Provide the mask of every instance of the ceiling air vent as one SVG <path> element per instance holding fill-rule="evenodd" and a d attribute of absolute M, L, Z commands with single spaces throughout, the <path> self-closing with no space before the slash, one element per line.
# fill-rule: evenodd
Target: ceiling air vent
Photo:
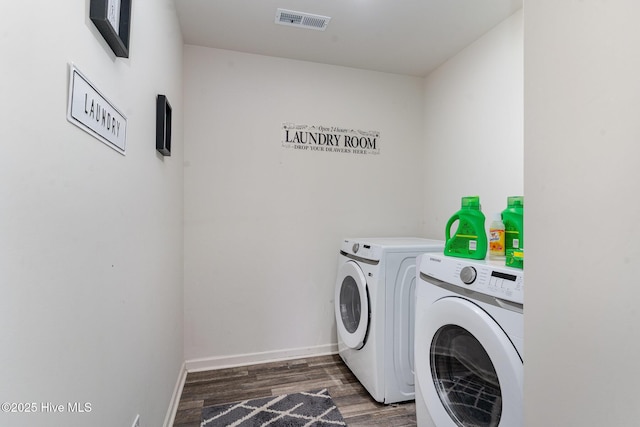
<path fill-rule="evenodd" d="M 276 13 L 275 22 L 277 24 L 292 26 L 323 31 L 325 30 L 331 18 L 329 17 L 294 11 L 278 8 Z"/>

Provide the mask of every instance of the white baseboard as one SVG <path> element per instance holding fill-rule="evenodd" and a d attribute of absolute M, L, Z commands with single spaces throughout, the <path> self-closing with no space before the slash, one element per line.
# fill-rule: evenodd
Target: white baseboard
<path fill-rule="evenodd" d="M 174 423 L 181 395 L 183 390 L 187 375 L 186 363 L 183 361 L 179 374 L 178 379 L 175 386 L 168 410 L 166 415 L 164 423 L 164 427 L 172 427 Z"/>
<path fill-rule="evenodd" d="M 255 353 L 205 358 L 192 359 L 185 362 L 187 372 L 195 372 L 208 370 L 212 370 L 270 362 L 280 361 L 305 357 L 329 355 L 338 353 L 338 347 L 336 343 L 318 346 Z"/>

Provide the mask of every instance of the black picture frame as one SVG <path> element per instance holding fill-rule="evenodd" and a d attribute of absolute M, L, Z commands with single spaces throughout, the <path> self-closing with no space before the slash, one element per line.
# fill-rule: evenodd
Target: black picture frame
<path fill-rule="evenodd" d="M 90 18 L 117 57 L 129 58 L 129 48 L 131 17 L 131 4 L 132 0 L 90 0 Z M 118 24 L 117 30 L 109 20 L 110 16 L 110 6 L 113 7 L 119 3 L 119 16 L 111 17 L 113 20 L 117 20 Z"/>
<path fill-rule="evenodd" d="M 172 108 L 166 96 L 160 94 L 157 96 L 156 107 L 156 150 L 164 156 L 171 156 L 171 140 L 172 118 Z"/>

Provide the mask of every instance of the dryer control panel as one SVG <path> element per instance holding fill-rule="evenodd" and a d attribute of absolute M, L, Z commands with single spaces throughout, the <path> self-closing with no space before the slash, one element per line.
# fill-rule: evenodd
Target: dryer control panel
<path fill-rule="evenodd" d="M 368 242 L 360 240 L 351 240 L 345 239 L 341 245 L 341 252 L 347 255 L 354 256 L 366 261 L 377 262 L 381 260 L 382 254 L 382 248 L 378 245 L 373 245 Z"/>
<path fill-rule="evenodd" d="M 421 273 L 438 280 L 460 287 L 520 304 L 524 303 L 524 271 L 502 265 L 496 262 L 488 260 L 479 261 L 445 256 L 439 252 L 438 254 L 426 254 L 422 256 L 419 268 Z"/>
<path fill-rule="evenodd" d="M 372 263 L 376 263 L 382 260 L 384 254 L 392 252 L 396 253 L 400 252 L 409 253 L 436 252 L 444 250 L 444 241 L 427 239 L 412 237 L 379 237 L 377 238 L 347 238 L 343 239 L 340 249 L 340 253 L 347 256 Z"/>

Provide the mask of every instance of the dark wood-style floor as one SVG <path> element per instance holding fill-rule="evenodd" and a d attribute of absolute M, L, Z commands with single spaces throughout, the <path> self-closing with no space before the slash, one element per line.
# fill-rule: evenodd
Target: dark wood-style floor
<path fill-rule="evenodd" d="M 201 411 L 205 407 L 255 398 L 279 395 L 327 388 L 349 427 L 393 427 L 416 426 L 415 405 L 413 401 L 404 403 L 385 405 L 375 402 L 337 355 L 331 355 L 201 372 L 188 373 L 174 423 L 174 427 L 200 427 Z"/>

